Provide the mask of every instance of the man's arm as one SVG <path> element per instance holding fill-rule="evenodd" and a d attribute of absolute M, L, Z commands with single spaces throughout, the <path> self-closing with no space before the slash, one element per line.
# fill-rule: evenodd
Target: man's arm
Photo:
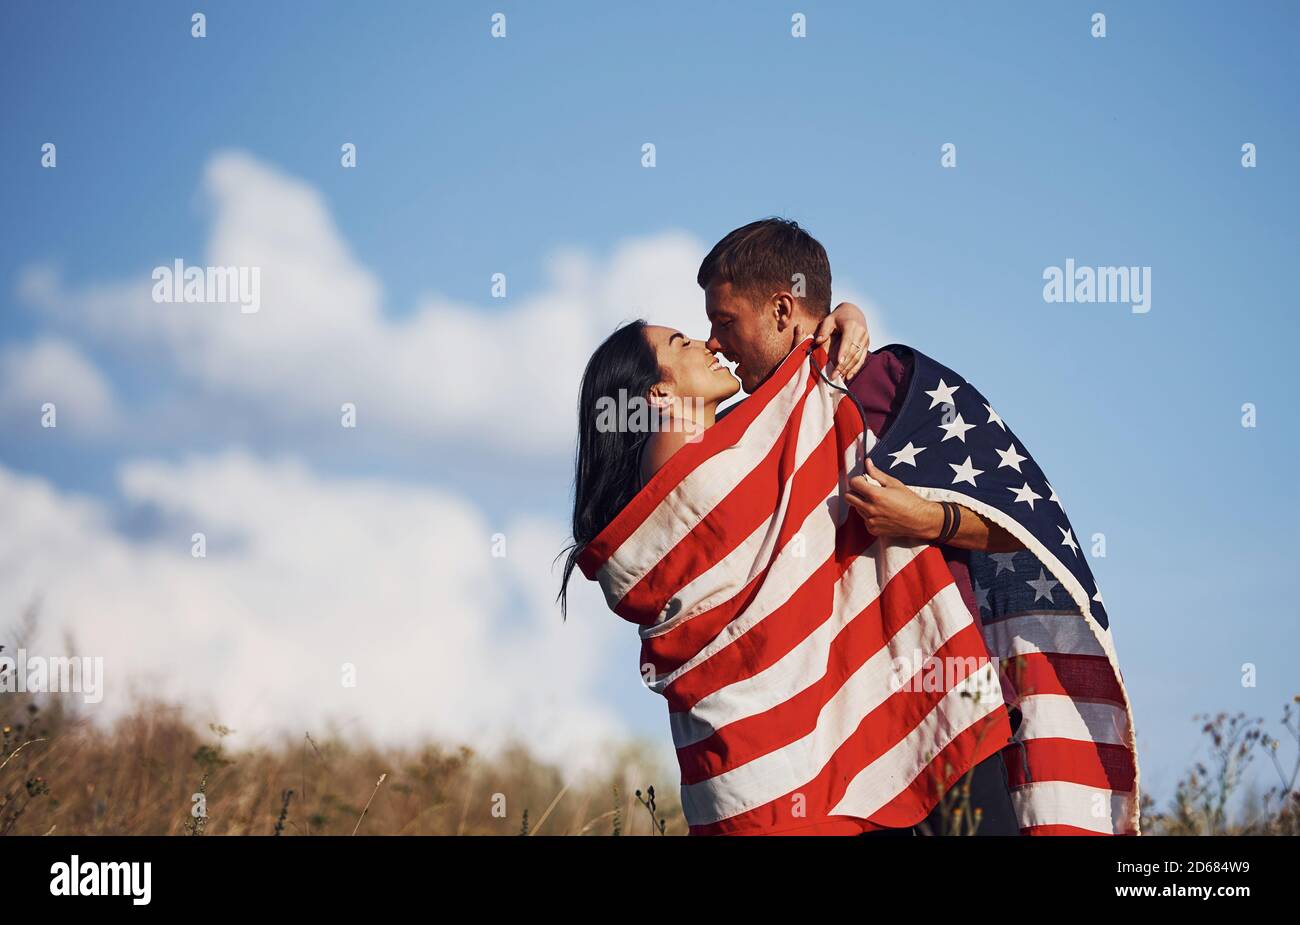
<path fill-rule="evenodd" d="M 869 458 L 867 464 L 868 474 L 881 485 L 875 486 L 860 476 L 850 480 L 847 500 L 862 517 L 873 535 L 933 540 L 938 538 L 943 528 L 943 509 L 939 503 L 923 499 L 899 480 L 878 469 Z M 994 552 L 1008 552 L 1025 548 L 1012 534 L 966 507 L 958 504 L 962 513 L 957 532 L 945 545 L 966 549 Z"/>
<path fill-rule="evenodd" d="M 1023 544 L 1013 535 L 1004 529 L 981 515 L 962 505 L 958 505 L 961 515 L 957 531 L 944 545 L 965 549 L 996 553 L 1016 551 L 1024 548 Z M 926 502 L 931 507 L 934 524 L 932 530 L 925 538 L 937 538 L 943 525 L 943 517 L 942 506 L 936 502 Z"/>

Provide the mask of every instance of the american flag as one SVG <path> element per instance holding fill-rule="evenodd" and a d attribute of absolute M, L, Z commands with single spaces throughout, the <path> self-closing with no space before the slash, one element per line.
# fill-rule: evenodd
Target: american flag
<path fill-rule="evenodd" d="M 990 410 L 979 435 L 962 410 L 982 398 L 962 380 L 918 353 L 910 391 L 885 443 L 877 443 L 854 403 L 825 379 L 826 351 L 800 345 L 753 395 L 676 453 L 578 558 L 585 576 L 598 580 L 612 610 L 639 626 L 645 684 L 665 698 L 681 773 L 681 803 L 692 834 L 832 834 L 911 825 L 923 819 L 958 777 L 1000 749 L 1007 758 L 1023 833 L 1136 831 L 1136 759 L 1125 782 L 1117 755 L 1132 743 L 1132 727 L 1106 628 L 1088 625 L 1090 597 L 1072 611 L 1069 595 L 1089 573 L 1080 558 L 1069 571 L 1038 539 L 1048 522 L 1024 521 L 1014 504 L 1043 516 L 1047 505 L 999 499 L 973 459 L 990 455 L 1009 432 Z M 848 479 L 863 472 L 863 452 L 929 497 L 955 499 L 1005 525 L 1030 549 L 1008 558 L 973 556 L 982 622 L 974 621 L 937 546 L 875 538 L 843 499 Z M 1023 721 L 1012 741 L 1007 702 L 1020 708 Z M 938 373 L 950 377 L 933 389 L 942 400 L 917 391 Z M 968 451 L 949 469 L 946 444 L 959 444 Z M 1015 443 L 1016 466 L 1027 467 L 1028 455 Z M 1014 585 L 1018 578 L 1038 580 L 1026 593 Z M 1031 558 L 1042 565 L 1043 575 L 1030 575 Z"/>
<path fill-rule="evenodd" d="M 930 500 L 954 500 L 1011 531 L 1027 549 L 1010 553 L 970 553 L 971 578 L 988 652 L 1000 662 L 1010 701 L 1024 715 L 1015 743 L 1004 751 L 1022 831 L 1026 834 L 1139 834 L 1138 767 L 1133 719 L 1101 595 L 1085 552 L 1055 490 L 1023 444 L 977 388 L 941 364 L 908 347 L 892 345 L 886 349 L 912 358 L 913 370 L 903 405 L 884 437 L 870 452 L 875 464 Z"/>

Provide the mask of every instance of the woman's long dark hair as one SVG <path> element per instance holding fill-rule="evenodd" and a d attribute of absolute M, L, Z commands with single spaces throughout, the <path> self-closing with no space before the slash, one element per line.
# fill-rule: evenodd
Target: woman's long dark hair
<path fill-rule="evenodd" d="M 639 489 L 640 450 L 649 432 L 629 432 L 626 427 L 598 427 L 600 416 L 597 405 L 602 397 L 621 407 L 620 389 L 628 400 L 647 397 L 651 387 L 663 379 L 655 352 L 645 335 L 646 321 L 639 319 L 617 328 L 593 353 L 582 376 L 578 405 L 578 440 L 575 458 L 574 503 L 572 522 L 573 545 L 561 552 L 566 558 L 558 600 L 567 619 L 567 588 L 580 551 L 613 520 Z"/>

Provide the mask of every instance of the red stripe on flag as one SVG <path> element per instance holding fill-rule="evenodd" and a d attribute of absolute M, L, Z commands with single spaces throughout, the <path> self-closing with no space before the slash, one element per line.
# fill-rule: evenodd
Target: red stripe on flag
<path fill-rule="evenodd" d="M 670 673 L 692 658 L 713 640 L 742 608 L 747 606 L 764 583 L 772 564 L 769 560 L 758 575 L 749 581 L 739 594 L 707 611 L 682 621 L 663 633 L 648 637 L 643 643 L 642 664 L 652 664 L 658 674 Z M 841 447 L 832 442 L 834 436 L 832 431 L 791 481 L 786 517 L 779 527 L 773 550 L 781 550 L 825 501 L 838 481 Z M 866 530 L 861 519 L 850 512 L 845 524 L 837 529 L 835 549 L 829 561 L 837 565 L 830 578 L 833 585 L 856 557 L 864 552 L 874 540 Z M 740 531 L 747 536 L 767 518 L 762 518 Z M 742 505 L 732 516 L 744 516 L 750 512 Z M 659 612 L 666 602 L 653 602 L 655 612 Z M 854 409 L 846 404 L 841 404 L 841 408 Z M 773 501 L 766 509 L 773 509 Z"/>
<path fill-rule="evenodd" d="M 673 680 L 663 691 L 671 713 L 690 709 L 703 697 L 720 689 L 737 678 L 749 677 L 775 663 L 832 615 L 832 607 L 836 584 L 852 562 L 837 550 L 780 605 L 746 632 L 735 637 L 727 646 Z M 862 550 L 872 539 L 860 518 L 851 517 L 837 534 L 837 545 Z"/>
<path fill-rule="evenodd" d="M 776 511 L 781 492 L 794 473 L 799 431 L 806 402 L 802 399 L 792 410 L 782 434 L 765 457 L 710 511 L 629 590 L 614 609 L 618 615 L 637 623 L 637 615 L 660 614 L 668 601 L 690 582 L 721 561 Z M 827 461 L 814 455 L 799 472 L 810 470 L 813 475 L 827 468 Z M 830 478 L 826 493 L 834 483 L 838 470 L 835 459 L 829 459 Z M 810 381 L 804 399 L 814 384 Z"/>
<path fill-rule="evenodd" d="M 1020 654 L 1001 660 L 1003 673 L 1021 698 L 1038 694 L 1062 694 L 1077 700 L 1107 702 L 1121 706 L 1125 704 L 1123 692 L 1109 659 L 1104 656 L 1046 652 Z"/>
<path fill-rule="evenodd" d="M 1126 746 L 1063 738 L 1036 738 L 1006 746 L 1003 755 L 1008 771 L 1008 783 L 1011 788 L 1047 781 L 1062 781 L 1124 793 L 1132 793 L 1135 784 L 1136 772 L 1132 755 Z"/>
<path fill-rule="evenodd" d="M 858 733 L 843 746 L 813 782 L 764 805 L 714 823 L 689 827 L 690 835 L 756 834 L 807 824 L 812 820 L 824 819 L 828 822 L 843 817 L 826 815 L 826 810 L 837 804 L 853 777 L 879 755 L 881 749 L 871 745 L 874 730 L 869 729 L 869 721 L 883 711 L 878 710 L 865 720 Z M 901 828 L 914 825 L 924 819 L 939 801 L 941 794 L 936 793 L 936 774 L 954 781 L 998 750 L 1010 735 L 1010 725 L 1006 710 L 1001 708 L 973 723 L 953 739 L 900 794 L 872 815 L 862 829 Z M 802 805 L 806 815 L 794 816 L 794 810 Z M 806 800 L 801 804 L 794 799 L 796 794 L 803 794 Z M 946 765 L 950 769 L 946 775 L 941 774 Z M 902 736 L 893 736 L 895 742 Z"/>
<path fill-rule="evenodd" d="M 814 730 L 822 710 L 849 677 L 873 656 L 941 590 L 953 581 L 940 556 L 919 555 L 889 581 L 880 596 L 858 614 L 830 643 L 825 673 L 803 690 L 768 710 L 723 726 L 707 738 L 677 750 L 684 785 L 693 783 L 737 767 L 799 739 Z M 821 614 L 830 615 L 831 585 L 824 610 L 814 610 L 797 595 L 784 607 L 749 632 L 763 636 L 730 659 L 719 658 L 731 650 L 724 649 L 700 667 L 709 667 L 716 659 L 725 663 L 712 671 L 711 683 L 736 677 L 736 662 L 749 668 L 749 658 L 761 652 L 767 663 L 776 648 L 783 654 L 800 642 L 822 621 Z M 756 664 L 743 678 L 763 670 L 769 664 Z M 987 659 L 987 653 L 980 638 L 978 654 Z M 781 621 L 767 633 L 761 632 L 776 620 Z M 692 671 L 682 678 L 691 678 L 701 672 Z M 810 588 L 811 581 L 800 592 Z"/>
<path fill-rule="evenodd" d="M 1006 707 L 999 707 L 967 728 L 945 747 L 909 787 L 871 817 L 873 821 L 895 828 L 915 825 L 928 815 L 952 787 L 960 784 L 961 778 L 981 762 L 998 752 L 1012 734 Z"/>
<path fill-rule="evenodd" d="M 647 484 L 603 531 L 582 550 L 577 561 L 586 578 L 593 579 L 601 566 L 636 530 L 682 479 L 702 463 L 723 450 L 734 446 L 752 423 L 796 374 L 806 357 L 803 349 L 795 349 L 761 387 L 706 431 L 698 442 L 685 444 L 658 470 Z M 809 388 L 815 383 L 815 372 L 809 379 Z M 806 398 L 806 391 L 800 402 Z"/>

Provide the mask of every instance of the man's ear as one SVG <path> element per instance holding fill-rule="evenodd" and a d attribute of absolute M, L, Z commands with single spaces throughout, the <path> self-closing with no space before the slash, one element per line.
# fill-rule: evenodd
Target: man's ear
<path fill-rule="evenodd" d="M 777 331 L 785 331 L 791 328 L 794 324 L 797 311 L 797 306 L 793 295 L 788 292 L 778 292 L 772 296 L 771 304 L 777 324 Z"/>

